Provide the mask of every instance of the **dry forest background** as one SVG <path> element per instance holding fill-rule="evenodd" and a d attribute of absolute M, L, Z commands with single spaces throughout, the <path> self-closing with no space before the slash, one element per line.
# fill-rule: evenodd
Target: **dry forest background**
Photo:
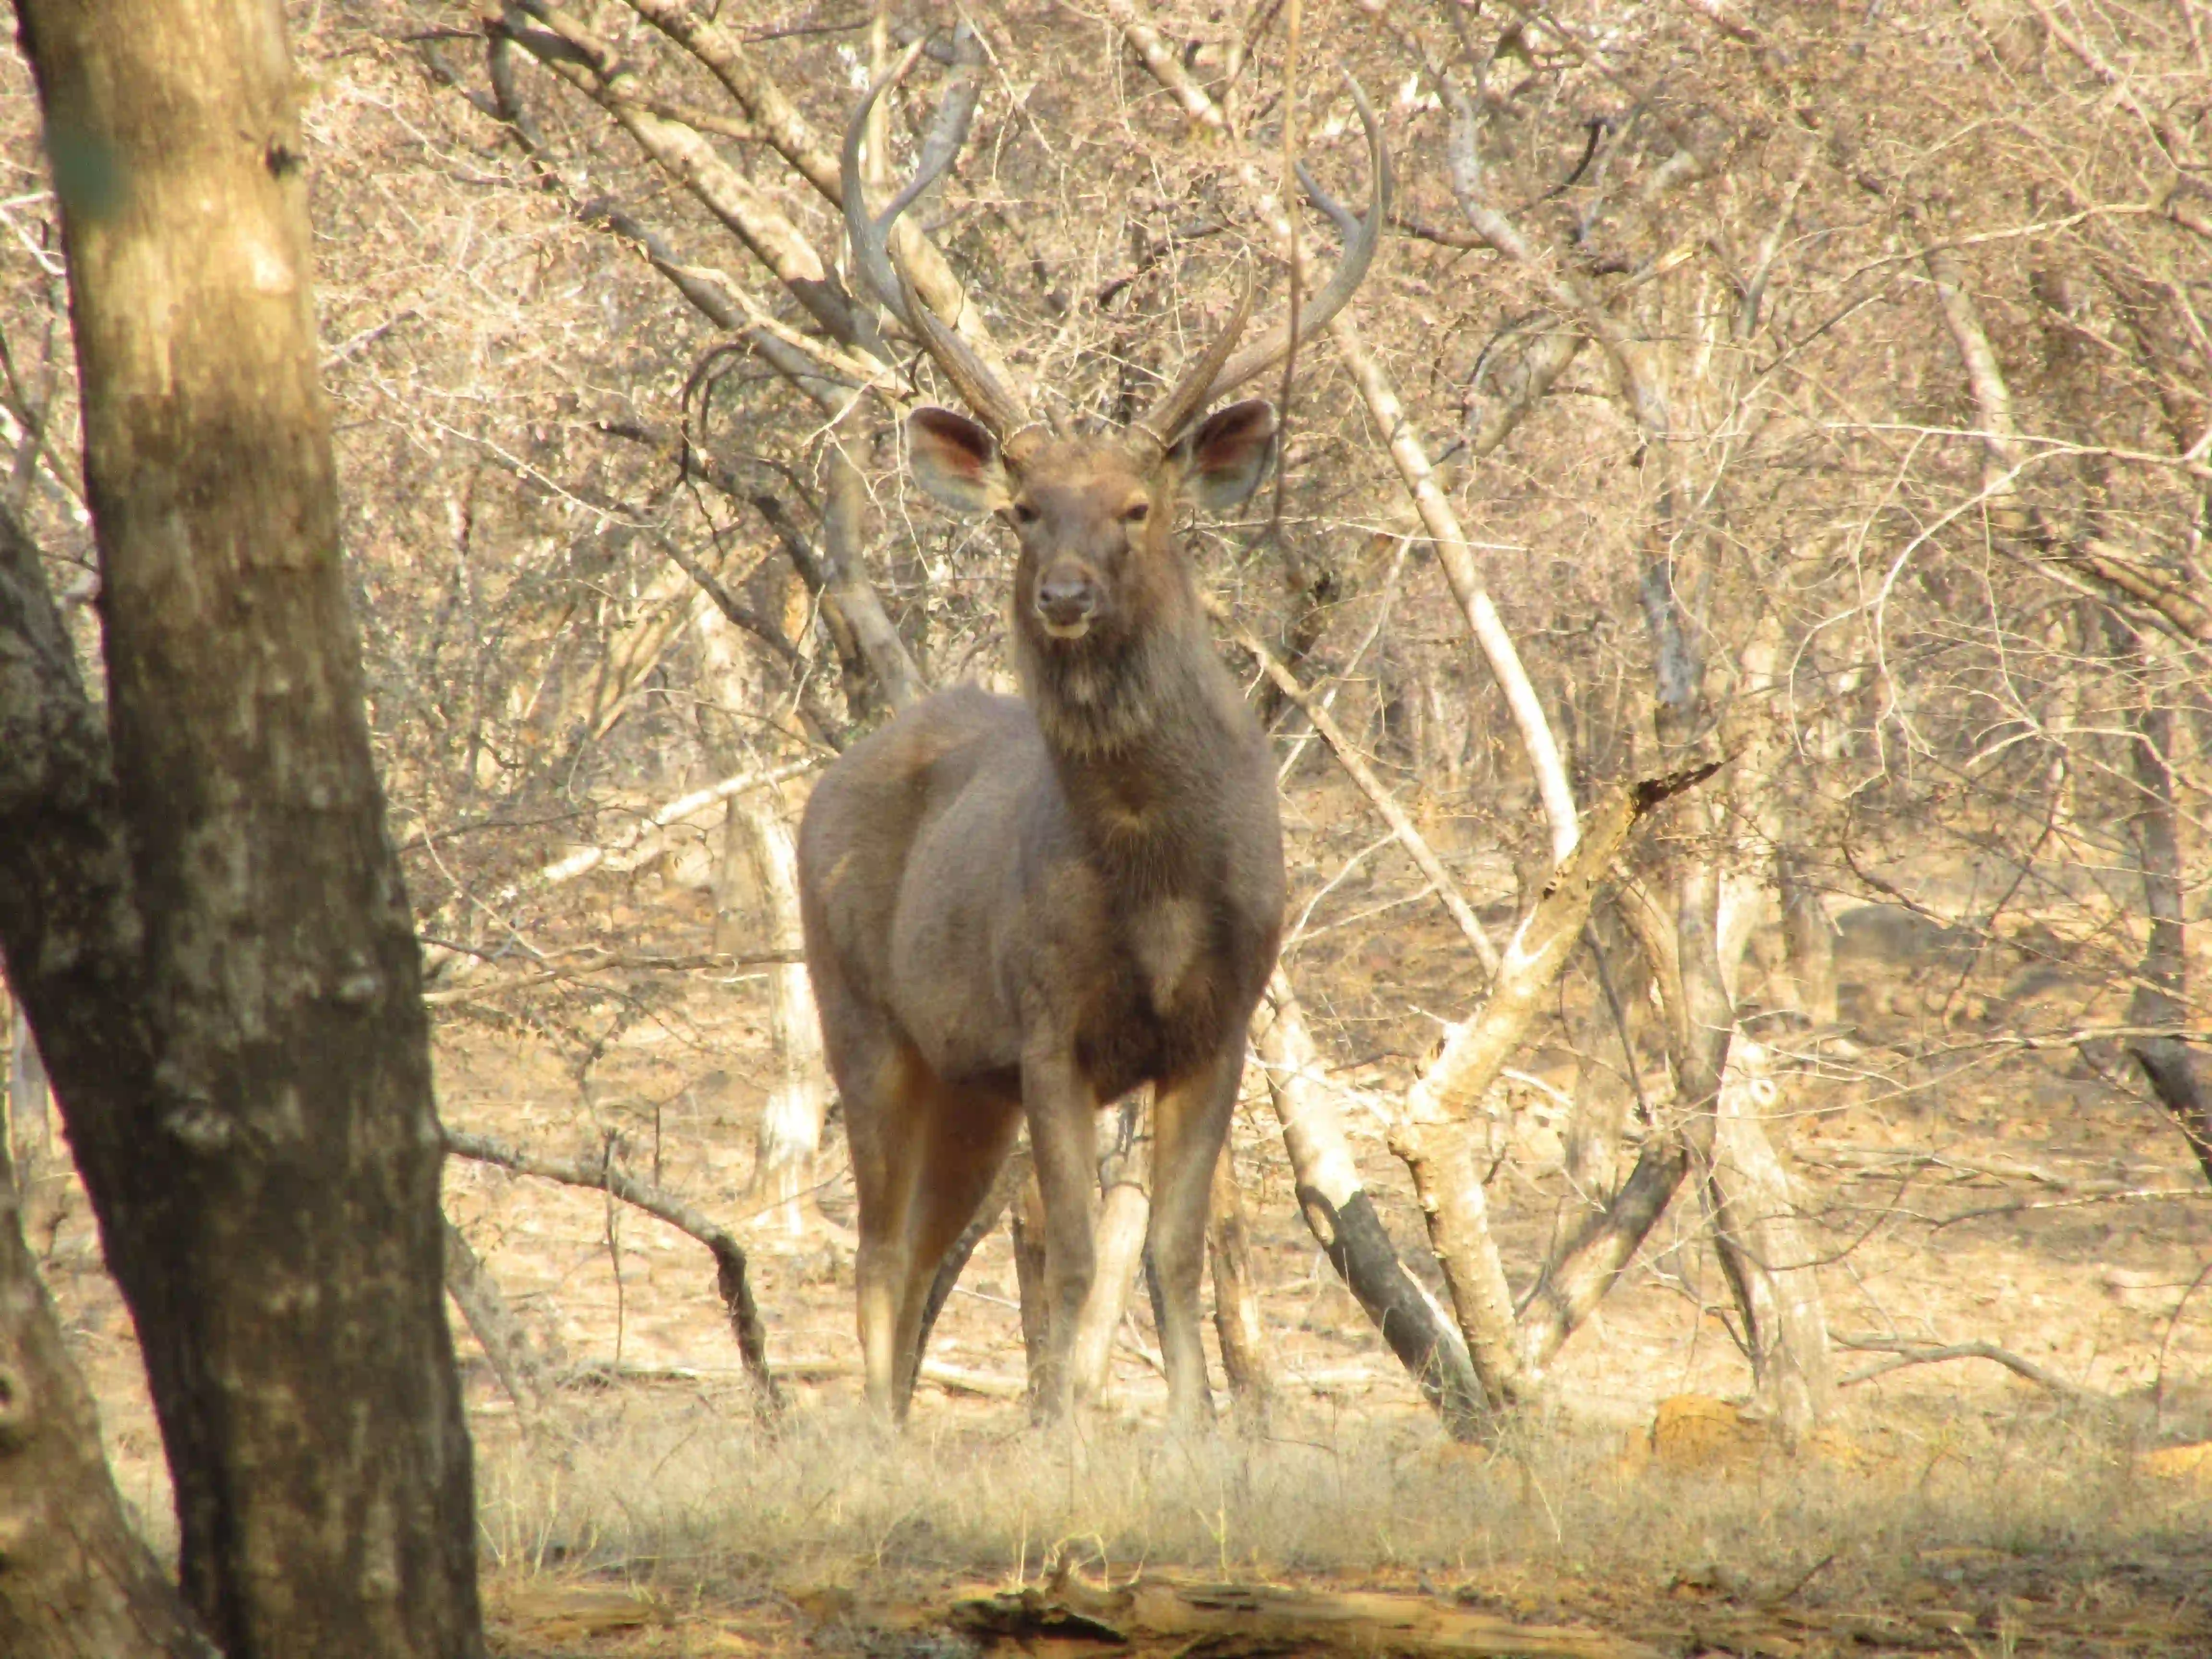
<path fill-rule="evenodd" d="M 2017 1601 L 2021 1538 L 2203 1565 L 2212 1364 L 2212 14 L 2200 0 L 1892 0 L 1851 5 L 988 0 L 960 9 L 827 0 L 522 0 L 503 10 L 327 0 L 293 7 L 317 228 L 318 295 L 374 743 L 430 968 L 453 1248 L 492 1551 L 524 1568 L 724 1534 L 765 1559 L 902 1559 L 1029 1573 L 1056 1543 L 1130 1560 L 1437 1573 L 1540 1558 L 1599 1601 L 1623 1560 L 1717 1606 L 1755 1562 L 1779 1585 L 1895 1545 L 1876 1487 L 1939 1517 L 1966 1581 Z M 1279 483 L 1189 536 L 1228 661 L 1276 740 L 1292 882 L 1281 975 L 1256 1027 L 1214 1255 L 1241 1473 L 1032 1465 L 1021 1448 L 1020 1217 L 983 1238 L 939 1326 L 907 1458 L 864 1448 L 850 1310 L 852 1194 L 796 945 L 789 836 L 818 768 L 927 688 L 973 679 L 1006 688 L 1006 541 L 924 499 L 901 471 L 899 416 L 949 393 L 848 267 L 836 196 L 847 113 L 915 46 L 865 169 L 879 207 L 973 100 L 959 161 L 910 209 L 904 258 L 925 298 L 1065 418 L 1126 420 L 1259 277 L 1262 321 L 1285 311 L 1286 232 L 1325 272 L 1340 230 L 1285 179 L 1289 155 L 1354 213 L 1374 189 L 1349 74 L 1375 106 L 1395 173 L 1388 238 L 1363 291 L 1294 361 Z M 40 543 L 88 665 L 100 650 L 63 268 L 26 66 L 0 53 L 0 492 Z M 10 1119 L 34 1232 L 131 1498 L 157 1518 L 163 1476 L 128 1331 L 15 1028 Z M 785 1426 L 773 1436 L 696 1232 L 741 1244 Z M 1156 1416 L 1163 1396 L 1140 1273 L 1121 1330 L 1108 1418 Z M 1611 850 L 1637 785 L 1714 769 L 1638 815 L 1608 883 L 1553 880 L 1555 861 Z M 1101 1156 L 1141 1224 L 1143 1125 L 1109 1113 Z M 1764 1469 L 1653 1521 L 1649 1479 Z"/>

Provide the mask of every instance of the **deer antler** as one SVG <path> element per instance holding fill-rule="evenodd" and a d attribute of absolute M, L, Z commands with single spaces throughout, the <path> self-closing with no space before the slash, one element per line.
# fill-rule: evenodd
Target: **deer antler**
<path fill-rule="evenodd" d="M 891 227 L 913 202 L 950 167 L 965 138 L 965 121 L 956 122 L 951 141 L 926 150 L 914 179 L 898 192 L 880 216 L 870 216 L 860 178 L 860 152 L 869 116 L 881 94 L 904 78 L 921 52 L 923 42 L 915 43 L 891 71 L 871 88 L 848 123 L 842 152 L 842 203 L 856 265 L 875 293 L 921 342 L 979 421 L 996 439 L 1009 459 L 1016 459 L 1041 440 L 1045 426 L 1030 416 L 1024 401 L 999 381 L 964 339 L 935 316 L 893 261 L 888 246 Z"/>
<path fill-rule="evenodd" d="M 1358 289 L 1371 264 L 1390 206 L 1394 179 L 1380 125 L 1364 89 L 1348 71 L 1345 74 L 1368 139 L 1374 191 L 1365 221 L 1355 223 L 1348 211 L 1323 193 L 1301 167 L 1299 175 L 1313 204 L 1346 232 L 1346 252 L 1328 283 L 1302 307 L 1297 319 L 1297 343 L 1301 344 L 1324 327 Z M 1242 329 L 1250 301 L 1249 289 L 1245 302 L 1222 335 L 1191 369 L 1133 426 L 1164 450 L 1173 444 L 1190 421 L 1219 398 L 1280 362 L 1294 346 L 1291 327 L 1287 322 L 1231 359 L 1227 356 Z"/>
<path fill-rule="evenodd" d="M 860 179 L 860 152 L 869 115 L 883 93 L 905 77 L 922 50 L 917 42 L 890 72 L 869 89 L 848 125 L 842 151 L 842 204 L 856 266 L 871 289 L 915 336 L 977 418 L 1013 460 L 1042 441 L 1046 424 L 1030 415 L 1024 401 L 994 377 L 969 344 L 932 312 L 895 264 L 889 249 L 890 231 L 902 213 L 950 167 L 965 137 L 965 122 L 955 119 L 951 141 L 927 149 L 915 174 L 879 216 L 870 216 Z M 1348 70 L 1346 76 L 1367 137 L 1374 192 L 1364 222 L 1324 193 L 1301 167 L 1300 177 L 1312 202 L 1346 234 L 1345 252 L 1328 283 L 1298 312 L 1295 337 L 1288 322 L 1232 356 L 1252 308 L 1253 289 L 1249 281 L 1230 322 L 1171 388 L 1130 426 L 1135 436 L 1164 453 L 1198 415 L 1226 393 L 1265 372 L 1326 325 L 1358 288 L 1371 264 L 1390 206 L 1394 177 L 1379 122 L 1364 90 Z"/>
<path fill-rule="evenodd" d="M 1238 303 L 1231 318 L 1197 361 L 1188 368 L 1174 387 L 1143 415 L 1132 421 L 1130 429 L 1164 454 L 1188 423 L 1212 398 L 1216 377 L 1228 359 L 1249 319 L 1255 295 L 1255 284 L 1248 269 Z"/>

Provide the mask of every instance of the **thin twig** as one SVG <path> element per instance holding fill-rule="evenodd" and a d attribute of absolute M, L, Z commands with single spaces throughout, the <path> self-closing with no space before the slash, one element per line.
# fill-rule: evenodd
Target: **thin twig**
<path fill-rule="evenodd" d="M 817 757 L 732 776 L 669 801 L 605 845 L 586 848 L 543 867 L 513 885 L 500 896 L 502 902 L 514 898 L 526 884 L 550 885 L 564 883 L 604 866 L 617 870 L 630 867 L 623 861 L 649 834 L 693 817 L 750 789 L 772 787 L 814 769 L 823 763 Z"/>
<path fill-rule="evenodd" d="M 1486 974 L 1494 979 L 1499 971 L 1500 957 L 1459 886 L 1395 798 L 1373 772 L 1324 706 L 1249 631 L 1231 623 L 1229 631 L 1235 641 L 1253 655 L 1283 694 L 1302 710 L 1362 792 L 1366 795 L 1413 859 L 1482 963 Z"/>
<path fill-rule="evenodd" d="M 425 993 L 421 1000 L 431 1006 L 477 1001 L 548 983 L 578 981 L 588 975 L 612 972 L 667 972 L 725 971 L 756 967 L 789 965 L 805 961 L 802 951 L 787 950 L 744 953 L 705 952 L 683 957 L 627 957 L 611 955 L 573 967 L 555 967 L 495 981 L 468 983 Z"/>
<path fill-rule="evenodd" d="M 2057 1200 L 2023 1201 L 1968 1211 L 1935 1220 L 1931 1229 L 1936 1231 L 1966 1221 L 2034 1212 L 2074 1208 L 2099 1204 L 2133 1202 L 2178 1199 L 2202 1200 L 2212 1197 L 2212 1188 L 2199 1186 L 2186 1188 L 2118 1190 Z"/>

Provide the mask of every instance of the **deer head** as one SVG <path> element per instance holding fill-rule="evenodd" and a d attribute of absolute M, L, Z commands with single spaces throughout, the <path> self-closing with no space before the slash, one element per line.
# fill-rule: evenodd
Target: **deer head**
<path fill-rule="evenodd" d="M 1276 453 L 1276 413 L 1269 402 L 1253 398 L 1206 414 L 1221 398 L 1271 368 L 1328 321 L 1358 289 L 1371 262 L 1389 209 L 1392 178 L 1377 120 L 1356 81 L 1351 86 L 1368 138 L 1375 192 L 1366 220 L 1358 222 L 1305 179 L 1309 195 L 1347 234 L 1344 256 L 1328 283 L 1285 325 L 1237 352 L 1254 297 L 1249 283 L 1230 321 L 1180 378 L 1143 414 L 1120 430 L 1068 436 L 1037 417 L 921 299 L 889 252 L 890 230 L 901 211 L 951 165 L 957 147 L 945 146 L 878 217 L 870 218 L 860 182 L 859 153 L 870 111 L 905 65 L 872 88 L 849 122 L 843 152 L 843 201 L 856 266 L 957 390 L 974 417 L 933 406 L 916 409 L 905 423 L 914 477 L 933 496 L 961 513 L 997 514 L 1012 531 L 1021 549 L 1014 599 L 1016 629 L 1032 653 L 1088 643 L 1092 650 L 1127 643 L 1153 626 L 1195 617 L 1195 589 L 1171 526 L 1180 503 L 1217 513 L 1239 505 L 1258 488 Z"/>

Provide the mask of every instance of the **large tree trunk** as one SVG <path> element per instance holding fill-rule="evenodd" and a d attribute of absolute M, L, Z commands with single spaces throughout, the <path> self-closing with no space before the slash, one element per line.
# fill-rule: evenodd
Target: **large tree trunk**
<path fill-rule="evenodd" d="M 1718 873 L 1705 835 L 1676 853 L 1674 915 L 1665 916 L 1644 893 L 1623 889 L 1620 903 L 1660 994 L 1675 1094 L 1673 1117 L 1653 1125 L 1637 1162 L 1607 1206 L 1569 1231 L 1545 1264 L 1520 1310 L 1520 1352 L 1525 1365 L 1544 1367 L 1617 1281 L 1692 1167 L 1710 1167 L 1719 1099 L 1735 1014 L 1723 982 L 1718 958 Z M 1707 750 L 1705 665 L 1676 589 L 1672 532 L 1673 504 L 1686 484 L 1672 475 L 1662 489 L 1638 593 L 1655 651 L 1655 734 L 1659 755 L 1669 764 L 1689 764 Z M 1671 466 L 1680 467 L 1680 454 L 1669 452 L 1665 401 L 1640 353 L 1608 343 L 1642 420 Z M 1676 807 L 1685 829 L 1709 830 L 1707 803 L 1692 796 Z"/>
<path fill-rule="evenodd" d="M 1717 1101 L 1712 1162 L 1706 1172 L 1705 1192 L 1715 1252 L 1743 1322 L 1758 1403 L 1793 1444 L 1826 1415 L 1832 1391 L 1832 1371 L 1825 1314 L 1811 1243 L 1799 1223 L 1796 1189 L 1765 1127 L 1782 1095 L 1773 1054 L 1765 1045 L 1739 1033 L 1731 1042 Z"/>
<path fill-rule="evenodd" d="M 10 969 L 32 1012 L 117 1276 L 133 1309 L 175 1483 L 185 1598 L 228 1652 L 453 1656 L 480 1652 L 469 1449 L 441 1288 L 440 1160 L 415 937 L 372 766 L 339 548 L 327 412 L 318 386 L 303 154 L 281 8 L 185 0 L 154 13 L 118 3 L 19 0 L 57 165 L 84 416 L 86 475 L 101 558 L 115 796 L 74 729 L 46 756 L 64 793 L 16 804 L 34 846 L 11 848 L 4 921 Z M 122 839 L 102 820 L 103 800 L 120 800 Z"/>
<path fill-rule="evenodd" d="M 1717 1099 L 1713 1156 L 1705 1182 L 1715 1251 L 1742 1318 L 1759 1404 L 1792 1443 L 1810 1431 L 1827 1408 L 1832 1380 L 1826 1321 L 1811 1249 L 1798 1222 L 1791 1182 L 1764 1126 L 1781 1093 L 1772 1054 L 1762 1045 L 1739 1034 L 1729 1048 Z M 1733 800 L 1723 821 L 1743 828 L 1717 850 L 1723 861 L 1721 923 L 1716 929 L 1722 1000 L 1733 1006 L 1743 1001 L 1743 958 L 1781 871 L 1777 851 L 1784 847 L 1786 745 L 1775 720 L 1753 714 L 1731 776 Z M 1742 653 L 1739 695 L 1755 710 L 1776 690 L 1781 658 L 1779 622 L 1770 613 Z"/>
<path fill-rule="evenodd" d="M 12 1169 L 0 1140 L 0 1651 L 15 1659 L 213 1659 L 215 1650 L 194 1629 L 166 1575 L 131 1527 L 105 1461 L 93 1401 L 64 1348 L 58 1320 L 21 1233 Z"/>
<path fill-rule="evenodd" d="M 1645 925 L 1640 930 L 1649 963 L 1667 991 L 1669 1052 L 1680 1110 L 1680 1169 L 1698 1170 L 1717 1255 L 1743 1322 L 1758 1398 L 1793 1440 L 1812 1427 L 1826 1407 L 1831 1388 L 1826 1324 L 1810 1255 L 1795 1223 L 1795 1206 L 1788 1179 L 1765 1135 L 1756 1102 L 1762 1051 L 1754 1051 L 1752 1074 L 1739 1078 L 1733 1009 L 1718 945 L 1719 875 L 1717 859 L 1692 847 L 1681 851 L 1674 928 Z"/>

